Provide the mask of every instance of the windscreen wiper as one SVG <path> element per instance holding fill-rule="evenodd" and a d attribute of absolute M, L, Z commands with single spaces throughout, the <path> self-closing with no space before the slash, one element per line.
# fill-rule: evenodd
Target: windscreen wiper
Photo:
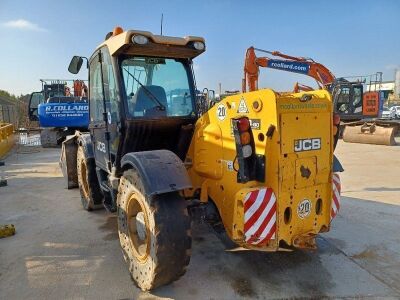
<path fill-rule="evenodd" d="M 154 94 L 150 92 L 150 90 L 145 87 L 135 76 L 126 69 L 124 67 L 124 69 L 139 85 L 143 88 L 145 92 L 149 97 L 151 99 L 157 104 L 157 108 L 159 108 L 159 110 L 164 111 L 166 110 L 166 108 L 161 102 Z"/>

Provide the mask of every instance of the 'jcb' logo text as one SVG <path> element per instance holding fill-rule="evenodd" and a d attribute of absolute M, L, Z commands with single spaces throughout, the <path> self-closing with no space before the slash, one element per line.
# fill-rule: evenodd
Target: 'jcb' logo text
<path fill-rule="evenodd" d="M 101 142 L 97 142 L 97 150 L 101 152 L 106 153 L 106 147 L 105 143 Z"/>
<path fill-rule="evenodd" d="M 317 150 L 321 149 L 321 139 L 319 138 L 311 138 L 309 139 L 301 139 L 295 140 L 294 147 L 294 151 L 297 152 L 306 151 Z"/>

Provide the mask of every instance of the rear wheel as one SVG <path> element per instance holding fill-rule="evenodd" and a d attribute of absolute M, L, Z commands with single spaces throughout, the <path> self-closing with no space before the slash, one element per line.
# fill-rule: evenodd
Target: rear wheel
<path fill-rule="evenodd" d="M 174 281 L 184 274 L 190 261 L 191 241 L 190 220 L 184 199 L 176 192 L 149 197 L 145 195 L 142 181 L 137 173 L 133 170 L 127 170 L 121 179 L 118 196 L 118 221 L 119 237 L 125 260 L 128 264 L 132 279 L 142 290 L 147 291 Z"/>
<path fill-rule="evenodd" d="M 84 209 L 90 211 L 95 209 L 102 208 L 102 202 L 103 198 L 98 181 L 95 169 L 95 164 L 93 159 L 87 159 L 85 156 L 85 152 L 83 146 L 78 146 L 77 157 L 77 168 L 78 182 L 81 198 L 82 205 Z"/>

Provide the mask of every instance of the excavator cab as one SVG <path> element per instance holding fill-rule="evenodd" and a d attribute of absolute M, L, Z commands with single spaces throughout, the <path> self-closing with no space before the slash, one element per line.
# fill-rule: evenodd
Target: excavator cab
<path fill-rule="evenodd" d="M 32 92 L 29 99 L 29 103 L 28 108 L 29 106 L 28 112 L 29 120 L 32 121 L 39 121 L 38 110 L 38 108 L 39 104 L 44 103 L 44 97 L 43 92 Z"/>
<path fill-rule="evenodd" d="M 341 119 L 346 121 L 355 120 L 362 118 L 363 114 L 363 84 L 359 82 L 350 82 L 341 78 L 334 81 L 328 88 L 332 95 L 335 101 L 334 106 L 334 110 L 340 115 Z"/>

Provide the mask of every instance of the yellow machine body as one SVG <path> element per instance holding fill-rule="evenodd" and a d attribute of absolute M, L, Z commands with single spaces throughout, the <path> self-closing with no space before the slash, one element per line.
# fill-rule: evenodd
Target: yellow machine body
<path fill-rule="evenodd" d="M 14 136 L 14 129 L 12 124 L 4 123 L 0 123 L 0 159 L 4 156 L 11 150 L 15 143 Z"/>
<path fill-rule="evenodd" d="M 0 225 L 0 238 L 3 238 L 11 236 L 15 234 L 15 226 L 12 224 L 8 224 L 10 225 Z"/>
<path fill-rule="evenodd" d="M 194 188 L 184 192 L 188 196 L 199 190 L 201 202 L 213 201 L 217 208 L 228 236 L 242 247 L 274 252 L 284 246 L 294 246 L 300 248 L 315 248 L 315 235 L 321 232 L 328 231 L 331 219 L 330 214 L 332 202 L 332 172 L 333 150 L 332 104 L 330 95 L 325 89 L 303 93 L 278 93 L 268 89 L 230 96 L 217 103 L 197 121 L 194 133 L 185 163 Z M 256 246 L 246 242 L 244 231 L 244 202 L 247 194 L 264 188 L 271 188 L 276 198 L 276 232 L 273 238 Z M 265 155 L 265 182 L 251 181 L 244 183 L 237 183 L 236 147 L 231 120 L 243 116 L 250 119 L 256 154 Z M 297 141 L 308 141 L 313 139 L 320 139 L 320 149 L 306 147 L 305 151 L 296 151 Z M 307 216 L 301 215 L 301 204 L 304 200 L 311 204 L 311 208 Z M 308 94 L 310 100 L 304 101 L 303 94 Z"/>

